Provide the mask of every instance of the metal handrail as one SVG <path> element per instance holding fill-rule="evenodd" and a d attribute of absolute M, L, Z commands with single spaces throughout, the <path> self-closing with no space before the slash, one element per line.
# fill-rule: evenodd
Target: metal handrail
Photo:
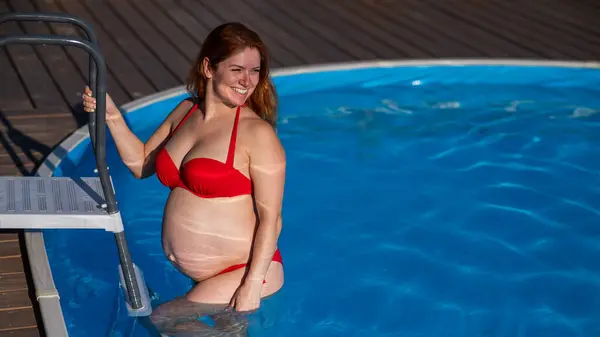
<path fill-rule="evenodd" d="M 97 97 L 96 132 L 97 141 L 95 154 L 96 156 L 96 165 L 104 195 L 108 214 L 114 214 L 119 212 L 116 202 L 113 188 L 108 174 L 106 158 L 106 88 L 107 70 L 104 58 L 98 50 L 97 45 L 93 45 L 84 40 L 78 38 L 61 36 L 19 35 L 0 37 L 0 47 L 10 44 L 19 44 L 36 45 L 40 44 L 51 45 L 74 46 L 82 49 L 90 54 L 95 64 L 97 71 L 97 78 L 94 76 L 96 84 L 95 92 Z M 124 231 L 115 234 L 123 274 L 132 308 L 136 309 L 143 308 L 138 281 L 135 274 L 133 265 L 124 235 Z M 91 79 L 93 74 L 89 74 Z"/>
<path fill-rule="evenodd" d="M 78 26 L 85 34 L 93 46 L 99 46 L 97 37 L 92 26 L 78 17 L 72 15 L 59 13 L 18 12 L 10 12 L 0 16 L 0 24 L 12 21 L 33 21 L 44 22 L 67 23 Z M 96 129 L 95 112 L 92 112 L 90 118 L 88 125 L 93 148 L 96 152 Z M 96 77 L 97 72 L 96 65 L 92 56 L 90 55 L 89 61 L 90 87 L 92 89 L 96 87 Z M 94 90 L 93 94 L 94 98 L 96 94 Z"/>

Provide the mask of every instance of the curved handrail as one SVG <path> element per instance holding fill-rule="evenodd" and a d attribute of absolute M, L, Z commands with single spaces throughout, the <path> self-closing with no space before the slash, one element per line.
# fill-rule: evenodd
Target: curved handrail
<path fill-rule="evenodd" d="M 15 36 L 0 37 L 0 47 L 9 44 L 42 44 L 53 45 L 74 46 L 83 49 L 90 54 L 96 63 L 97 75 L 97 86 L 96 84 L 97 101 L 96 130 L 98 143 L 96 155 L 96 164 L 105 198 L 107 212 L 110 214 L 118 213 L 118 209 L 108 173 L 106 162 L 106 128 L 105 120 L 106 110 L 106 83 L 107 71 L 105 62 L 103 57 L 96 48 L 84 40 L 72 37 L 56 36 L 26 35 L 15 35 Z"/>
<path fill-rule="evenodd" d="M 9 12 L 0 16 L 0 24 L 10 21 L 39 21 L 63 23 L 70 23 L 79 26 L 85 33 L 92 44 L 93 45 L 97 45 L 97 39 L 93 27 L 78 17 L 66 14 L 58 13 L 54 13 L 22 12 Z"/>
<path fill-rule="evenodd" d="M 60 13 L 19 12 L 11 12 L 0 15 L 0 24 L 12 21 L 36 21 L 45 22 L 66 23 L 78 26 L 85 34 L 93 46 L 99 46 L 97 37 L 92 26 L 80 18 L 72 15 Z M 90 88 L 96 88 L 96 81 L 97 73 L 96 64 L 92 56 L 90 54 L 89 65 L 89 74 Z M 96 150 L 96 131 L 95 112 L 91 114 L 89 124 L 90 137 L 92 142 L 92 146 L 95 152 Z M 93 95 L 96 97 L 96 93 L 94 89 Z"/>
<path fill-rule="evenodd" d="M 108 214 L 113 214 L 118 213 L 118 209 L 115 198 L 106 163 L 106 88 L 107 68 L 103 57 L 97 48 L 84 40 L 78 38 L 59 36 L 21 35 L 0 37 L 0 47 L 10 44 L 21 44 L 38 45 L 36 44 L 71 46 L 81 48 L 90 54 L 94 61 L 97 71 L 96 91 L 97 95 L 96 110 L 96 132 L 97 138 L 96 161 L 96 165 L 104 195 Z M 124 232 L 115 233 L 119 255 L 130 301 L 134 309 L 138 309 L 143 306 L 137 278 L 136 278 L 132 262 L 125 239 Z"/>

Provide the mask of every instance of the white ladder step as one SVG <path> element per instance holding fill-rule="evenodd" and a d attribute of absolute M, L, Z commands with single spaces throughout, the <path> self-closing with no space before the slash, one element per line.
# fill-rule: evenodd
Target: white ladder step
<path fill-rule="evenodd" d="M 105 202 L 100 181 L 98 177 L 0 177 L 0 229 L 46 228 L 65 229 L 69 228 L 90 229 L 103 229 L 113 232 L 121 231 L 123 227 L 119 213 L 109 215 L 104 208 Z"/>

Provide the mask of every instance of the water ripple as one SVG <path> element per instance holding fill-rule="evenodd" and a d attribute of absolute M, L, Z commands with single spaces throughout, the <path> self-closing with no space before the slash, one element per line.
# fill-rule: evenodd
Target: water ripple
<path fill-rule="evenodd" d="M 600 147 L 600 102 L 597 90 L 514 86 L 397 86 L 370 88 L 351 87 L 345 95 L 334 89 L 310 96 L 298 95 L 281 98 L 281 119 L 278 130 L 288 158 L 283 229 L 279 244 L 284 258 L 286 281 L 283 292 L 267 300 L 253 321 L 250 336 L 265 336 L 524 337 L 596 337 L 600 331 L 600 227 L 597 220 L 600 213 L 600 161 L 596 160 Z M 118 262 L 114 239 L 107 233 L 67 231 L 45 233 L 46 245 L 71 337 L 88 337 L 113 325 L 122 330 L 127 324 L 113 324 L 128 320 L 123 302 L 113 303 L 119 288 L 115 270 Z M 190 282 L 165 259 L 160 240 L 162 211 L 168 192 L 155 178 L 135 180 L 120 162 L 113 143 L 106 149 L 133 257 L 142 270 L 159 303 L 184 293 L 190 288 Z M 135 337 L 148 337 L 141 327 L 133 332 L 113 331 Z M 77 168 L 81 172 L 93 172 L 92 161 Z M 146 140 L 152 129 L 136 131 Z"/>
<path fill-rule="evenodd" d="M 518 162 L 498 163 L 487 161 L 479 161 L 472 165 L 462 168 L 456 170 L 462 172 L 467 172 L 472 171 L 478 169 L 487 169 L 487 167 L 491 167 L 510 170 L 523 171 L 534 171 L 544 173 L 550 173 L 548 168 L 539 166 L 530 165 Z"/>

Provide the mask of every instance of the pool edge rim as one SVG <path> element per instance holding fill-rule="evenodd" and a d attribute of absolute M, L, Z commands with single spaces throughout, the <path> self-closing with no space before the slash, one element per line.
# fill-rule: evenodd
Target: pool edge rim
<path fill-rule="evenodd" d="M 477 59 L 443 58 L 442 59 L 382 60 L 355 61 L 339 63 L 327 63 L 306 65 L 291 67 L 276 68 L 271 71 L 271 77 L 289 76 L 312 73 L 375 68 L 387 68 L 417 66 L 470 66 L 479 65 L 502 66 L 545 67 L 593 69 L 600 70 L 600 61 L 581 61 L 530 59 Z M 55 286 L 43 237 L 43 230 L 25 230 L 25 241 L 30 269 L 34 283 L 35 291 L 43 322 L 43 328 L 47 336 L 68 337 L 68 332 L 60 303 L 60 296 Z M 34 174 L 38 176 L 52 176 L 62 161 L 77 146 L 90 137 L 87 123 L 73 132 L 64 140 L 56 145 L 52 151 L 44 160 Z M 123 104 L 120 108 L 124 115 L 160 101 L 179 96 L 186 93 L 186 85 L 180 85 L 171 88 L 150 94 Z M 61 154 L 56 154 L 59 148 Z"/>
<path fill-rule="evenodd" d="M 385 60 L 355 61 L 336 63 L 324 63 L 290 67 L 276 68 L 270 72 L 271 77 L 278 77 L 298 75 L 312 73 L 377 68 L 390 68 L 416 66 L 473 66 L 478 65 L 487 66 L 543 67 L 594 69 L 600 70 L 600 61 L 571 61 L 549 60 L 521 59 L 459 59 L 446 58 L 431 60 Z M 145 96 L 122 105 L 122 109 L 132 112 L 158 101 L 178 96 L 186 92 L 186 85 L 180 85 Z"/>

